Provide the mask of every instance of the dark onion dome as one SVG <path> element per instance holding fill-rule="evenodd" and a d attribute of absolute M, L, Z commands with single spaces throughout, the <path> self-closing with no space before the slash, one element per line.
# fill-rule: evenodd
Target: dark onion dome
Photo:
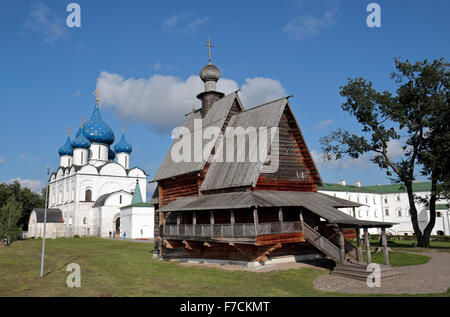
<path fill-rule="evenodd" d="M 72 142 L 72 147 L 73 149 L 78 148 L 82 148 L 87 149 L 90 147 L 91 143 L 85 136 L 83 132 L 82 134 L 83 128 L 83 126 L 81 126 L 76 135 L 76 137 Z"/>
<path fill-rule="evenodd" d="M 96 104 L 93 113 L 91 117 L 87 122 L 84 127 L 84 134 L 87 139 L 92 142 L 110 145 L 114 142 L 115 138 L 114 134 L 111 128 L 102 120 L 99 109 L 98 104 Z"/>
<path fill-rule="evenodd" d="M 108 150 L 108 159 L 110 160 L 114 160 L 116 156 L 115 152 L 113 150 L 109 149 Z"/>
<path fill-rule="evenodd" d="M 120 141 L 114 147 L 115 152 L 118 153 L 128 153 L 128 154 L 132 152 L 132 145 L 126 141 L 125 136 L 124 132 Z"/>
<path fill-rule="evenodd" d="M 59 151 L 59 155 L 61 156 L 65 155 L 72 156 L 73 154 L 73 149 L 71 145 L 70 136 L 68 136 L 66 142 L 63 146 L 60 147 Z"/>
<path fill-rule="evenodd" d="M 221 74 L 220 70 L 216 66 L 212 64 L 208 64 L 201 69 L 199 75 L 203 82 L 209 81 L 213 81 L 217 82 L 219 79 Z"/>

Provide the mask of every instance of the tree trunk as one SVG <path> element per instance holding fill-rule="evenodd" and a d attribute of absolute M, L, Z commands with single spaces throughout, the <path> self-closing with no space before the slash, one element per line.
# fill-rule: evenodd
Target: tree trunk
<path fill-rule="evenodd" d="M 437 180 L 436 178 L 432 176 L 432 183 L 431 194 L 429 203 L 430 219 L 427 225 L 424 230 L 423 237 L 424 247 L 430 247 L 430 241 L 431 233 L 435 225 L 436 217 L 436 206 L 437 194 L 436 190 L 437 184 Z"/>
<path fill-rule="evenodd" d="M 410 207 L 411 219 L 413 228 L 417 241 L 418 246 L 421 247 L 425 247 L 424 238 L 422 233 L 419 227 L 417 210 L 415 206 L 414 195 L 412 187 L 412 180 L 410 180 L 404 183 L 407 189 L 409 203 Z"/>

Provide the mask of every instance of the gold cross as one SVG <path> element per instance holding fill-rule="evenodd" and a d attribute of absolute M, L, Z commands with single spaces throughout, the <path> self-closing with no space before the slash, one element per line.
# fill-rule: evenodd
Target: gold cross
<path fill-rule="evenodd" d="M 214 48 L 215 48 L 214 44 L 213 46 L 211 41 L 208 37 L 208 40 L 205 45 L 204 43 L 203 45 L 208 47 L 208 59 L 210 65 L 211 63 L 211 47 Z"/>
<path fill-rule="evenodd" d="M 70 135 L 70 133 L 71 129 L 69 125 L 67 128 L 67 133 L 69 137 Z"/>
<path fill-rule="evenodd" d="M 91 93 L 94 94 L 96 98 L 96 102 L 98 102 L 98 95 L 99 93 L 97 89 Z"/>
<path fill-rule="evenodd" d="M 81 117 L 81 127 L 83 127 L 84 121 L 84 117 Z"/>

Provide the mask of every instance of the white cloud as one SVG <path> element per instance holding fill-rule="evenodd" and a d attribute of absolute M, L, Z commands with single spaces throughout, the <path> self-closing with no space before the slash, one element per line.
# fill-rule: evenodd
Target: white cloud
<path fill-rule="evenodd" d="M 323 153 L 319 153 L 312 149 L 311 154 L 315 163 L 319 167 L 326 167 L 334 170 L 338 169 L 342 169 L 355 168 L 368 169 L 374 166 L 370 159 L 373 156 L 369 154 L 360 156 L 358 159 L 353 159 L 348 157 L 344 157 L 338 160 L 335 159 L 335 156 L 332 155 L 332 160 L 326 161 L 325 157 Z"/>
<path fill-rule="evenodd" d="M 186 113 L 192 111 L 193 106 L 200 108 L 200 102 L 195 96 L 204 89 L 204 84 L 198 76 L 191 76 L 185 80 L 172 76 L 154 75 L 147 79 L 124 78 L 118 74 L 114 74 L 103 71 L 97 79 L 97 88 L 100 92 L 101 106 L 110 107 L 123 119 L 128 118 L 149 124 L 150 128 L 161 133 L 167 132 L 182 122 Z M 241 88 L 240 96 L 246 108 L 285 96 L 286 92 L 279 81 L 268 78 L 257 77 L 246 79 Z M 216 89 L 227 94 L 238 89 L 238 85 L 235 81 L 228 79 L 220 79 Z"/>
<path fill-rule="evenodd" d="M 192 11 L 188 11 L 180 14 L 175 14 L 171 16 L 164 19 L 163 25 L 163 29 L 167 30 L 178 31 L 184 33 L 191 34 L 197 32 L 200 28 L 200 26 L 204 24 L 210 20 L 210 18 L 206 16 L 204 17 L 197 17 Z"/>
<path fill-rule="evenodd" d="M 13 182 L 18 181 L 22 187 L 24 187 L 28 188 L 33 191 L 40 194 L 42 189 L 45 185 L 39 180 L 23 179 L 19 178 L 15 178 L 7 181 L 4 183 L 10 184 L 15 183 Z"/>
<path fill-rule="evenodd" d="M 167 17 L 164 21 L 164 27 L 168 29 L 168 28 L 172 28 L 176 26 L 180 18 L 178 15 L 174 15 L 170 17 Z"/>
<path fill-rule="evenodd" d="M 289 35 L 292 39 L 299 40 L 310 38 L 318 34 L 322 29 L 327 28 L 335 24 L 339 9 L 340 2 L 338 0 L 314 1 L 314 2 L 302 0 L 298 2 L 294 9 L 301 10 L 301 12 L 293 18 L 283 27 L 283 31 Z"/>
<path fill-rule="evenodd" d="M 315 129 L 318 130 L 323 130 L 330 126 L 333 122 L 333 120 L 329 119 L 328 120 L 324 120 L 319 122 L 319 123 Z"/>
<path fill-rule="evenodd" d="M 34 32 L 44 34 L 44 42 L 51 43 L 55 41 L 66 37 L 68 33 L 66 26 L 65 20 L 54 12 L 42 2 L 37 2 L 31 5 L 27 19 L 24 24 L 23 27 Z"/>
<path fill-rule="evenodd" d="M 158 70 L 163 66 L 158 62 L 157 62 L 153 65 L 153 69 L 157 71 Z"/>
<path fill-rule="evenodd" d="M 240 96 L 243 103 L 246 108 L 253 107 L 278 98 L 285 97 L 287 94 L 285 90 L 279 81 L 274 79 L 259 77 L 246 79 L 244 84 L 242 85 L 241 90 Z"/>
<path fill-rule="evenodd" d="M 402 147 L 405 145 L 399 140 L 394 140 L 396 139 L 389 141 L 387 144 L 387 152 L 390 158 L 393 159 L 403 156 L 405 153 L 405 152 Z"/>

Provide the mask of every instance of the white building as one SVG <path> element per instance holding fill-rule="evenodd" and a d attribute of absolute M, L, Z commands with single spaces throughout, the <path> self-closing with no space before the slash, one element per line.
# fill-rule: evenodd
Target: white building
<path fill-rule="evenodd" d="M 136 167 L 130 168 L 130 156 L 133 148 L 126 140 L 123 132 L 121 140 L 114 147 L 114 152 L 110 148 L 115 139 L 112 129 L 102 120 L 97 101 L 91 117 L 83 127 L 83 123 L 72 142 L 68 136 L 65 144 L 59 149 L 60 161 L 60 166 L 51 176 L 49 182 L 49 208 L 62 210 L 63 226 L 58 227 L 57 236 L 97 236 L 104 237 L 124 235 L 126 231 L 122 230 L 120 208 L 131 204 L 135 188 L 139 188 L 139 194 L 142 193 L 141 201 L 146 201 L 146 173 L 140 168 Z M 154 208 L 148 204 L 140 208 L 139 212 L 143 216 L 132 223 L 138 230 L 142 229 L 139 222 L 153 222 L 154 214 Z M 31 220 L 28 231 L 30 238 L 38 233 Z M 152 236 L 146 235 L 146 238 L 153 238 L 153 229 Z M 127 228 L 131 231 L 135 229 Z"/>
<path fill-rule="evenodd" d="M 391 228 L 387 229 L 388 233 L 399 235 L 412 235 L 414 232 L 411 221 L 409 207 L 408 195 L 405 188 L 398 184 L 387 185 L 361 186 L 360 182 L 357 182 L 353 185 L 347 185 L 345 181 L 341 181 L 339 184 L 325 183 L 324 186 L 319 187 L 318 191 L 333 196 L 364 204 L 364 206 L 355 209 L 354 215 L 352 209 L 342 209 L 342 210 L 359 219 L 398 223 Z M 439 201 L 436 206 L 437 212 L 436 223 L 431 235 L 450 235 L 450 222 L 449 201 Z M 429 221 L 429 211 L 426 205 L 422 204 L 416 203 L 418 213 L 419 226 L 422 231 Z M 414 182 L 413 187 L 414 195 L 425 197 L 430 195 L 431 183 L 423 182 Z M 374 229 L 370 229 L 370 233 L 377 233 Z"/>

